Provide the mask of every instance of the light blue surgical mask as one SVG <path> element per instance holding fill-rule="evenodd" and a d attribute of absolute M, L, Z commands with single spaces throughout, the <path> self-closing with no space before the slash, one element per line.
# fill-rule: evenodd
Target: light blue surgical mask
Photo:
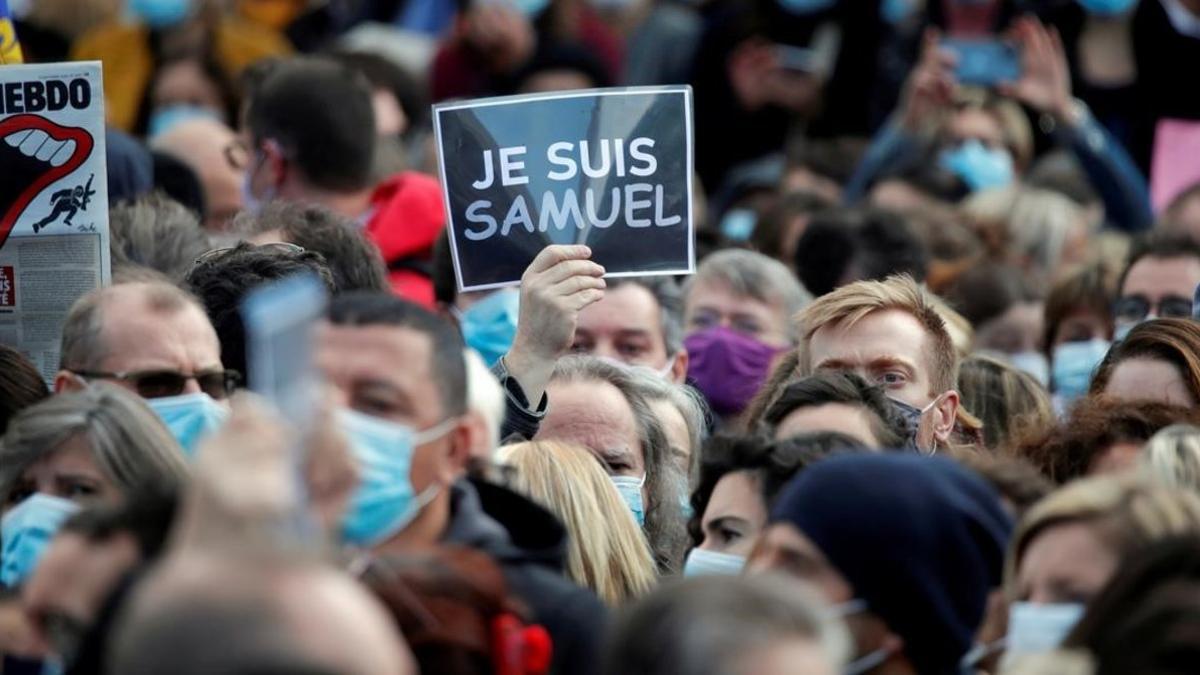
<path fill-rule="evenodd" d="M 1004 187 L 1010 184 L 1014 179 L 1014 167 L 1011 154 L 1007 150 L 996 148 L 989 148 L 978 140 L 972 139 L 964 142 L 955 147 L 944 150 L 939 157 L 939 163 L 942 168 L 956 175 L 973 191 Z"/>
<path fill-rule="evenodd" d="M 883 0 L 880 6 L 881 18 L 890 25 L 896 26 L 904 22 L 915 13 L 917 8 L 915 0 Z"/>
<path fill-rule="evenodd" d="M 612 482 L 633 514 L 638 526 L 644 526 L 645 518 L 642 489 L 646 479 L 644 474 L 640 477 L 624 476 L 609 476 Z"/>
<path fill-rule="evenodd" d="M 1130 10 L 1137 4 L 1137 0 L 1077 0 L 1078 4 L 1091 14 L 1110 17 L 1124 14 Z"/>
<path fill-rule="evenodd" d="M 343 408 L 337 412 L 338 424 L 347 438 L 359 472 L 359 484 L 341 521 L 341 539 L 344 544 L 366 548 L 382 542 L 404 529 L 438 493 L 439 486 L 434 482 L 420 494 L 416 493 L 411 481 L 410 472 L 416 448 L 445 436 L 457 424 L 457 420 L 449 419 L 427 430 L 417 432 L 407 426 Z"/>
<path fill-rule="evenodd" d="M 740 574 L 746 563 L 745 556 L 693 548 L 687 557 L 684 570 L 684 577 L 701 576 L 735 576 Z"/>
<path fill-rule="evenodd" d="M 188 104 L 172 104 L 155 109 L 148 120 L 147 137 L 153 138 L 162 134 L 189 120 L 199 119 L 220 120 L 221 116 L 218 112 L 207 106 L 199 106 Z"/>
<path fill-rule="evenodd" d="M 719 227 L 721 233 L 726 239 L 736 242 L 745 242 L 750 239 L 756 227 L 757 221 L 757 214 L 751 209 L 734 208 L 728 211 L 723 215 Z"/>
<path fill-rule="evenodd" d="M 780 6 L 788 12 L 798 16 L 808 16 L 830 8 L 835 5 L 837 0 L 778 0 Z"/>
<path fill-rule="evenodd" d="M 1011 354 L 1007 357 L 1012 365 L 1030 375 L 1040 384 L 1044 387 L 1049 385 L 1050 367 L 1045 355 L 1037 351 L 1030 350 Z"/>
<path fill-rule="evenodd" d="M 181 23 L 191 16 L 194 8 L 192 0 L 129 0 L 127 7 L 130 14 L 148 25 L 152 29 L 168 28 Z"/>
<path fill-rule="evenodd" d="M 533 20 L 540 16 L 549 4 L 549 0 L 508 0 L 513 7 L 515 9 L 529 19 Z"/>
<path fill-rule="evenodd" d="M 1085 608 L 1083 604 L 1068 603 L 1056 604 L 1036 604 L 1025 602 L 1017 602 L 1010 605 L 1006 657 L 1049 652 L 1060 646 L 1084 614 Z"/>
<path fill-rule="evenodd" d="M 1052 356 L 1052 383 L 1055 394 L 1067 403 L 1085 395 L 1089 388 L 1094 372 L 1107 353 L 1111 345 L 1107 340 L 1097 338 L 1092 340 L 1064 343 L 1054 348 Z"/>
<path fill-rule="evenodd" d="M 516 289 L 501 289 L 473 304 L 461 313 L 459 317 L 461 328 L 465 343 L 479 354 L 489 368 L 495 365 L 510 349 L 515 338 L 518 324 L 520 292 Z"/>
<path fill-rule="evenodd" d="M 38 492 L 32 494 L 14 507 L 0 519 L 0 584 L 9 589 L 16 588 L 32 574 L 49 543 L 66 520 L 80 510 L 79 505 L 72 501 Z"/>
<path fill-rule="evenodd" d="M 194 458 L 200 443 L 221 428 L 229 416 L 228 410 L 205 393 L 193 393 L 160 398 L 144 399 L 150 408 L 160 417 L 189 458 Z"/>
<path fill-rule="evenodd" d="M 1133 329 L 1145 321 L 1152 320 L 1157 317 L 1151 315 L 1142 321 L 1134 322 L 1119 322 L 1115 324 L 1114 331 L 1113 342 L 1118 343 L 1124 341 L 1125 339 Z"/>

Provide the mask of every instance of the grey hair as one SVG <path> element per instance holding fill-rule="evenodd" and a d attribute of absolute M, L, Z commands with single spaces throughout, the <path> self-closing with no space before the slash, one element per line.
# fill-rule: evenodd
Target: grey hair
<path fill-rule="evenodd" d="M 704 398 L 698 391 L 691 386 L 670 382 L 651 369 L 643 367 L 634 367 L 629 369 L 631 378 L 635 386 L 645 398 L 651 401 L 665 401 L 680 413 L 687 425 L 689 438 L 689 471 L 687 476 L 689 483 L 698 477 L 701 447 L 708 434 L 707 422 L 709 410 Z"/>
<path fill-rule="evenodd" d="M 769 305 L 779 306 L 785 313 L 785 323 L 790 338 L 794 341 L 798 338 L 797 323 L 791 319 L 813 300 L 812 295 L 783 263 L 757 252 L 741 249 L 727 249 L 708 255 L 699 266 L 695 275 L 685 285 L 685 293 L 689 293 L 696 283 L 710 279 L 724 283 L 734 294 L 749 297 Z"/>
<path fill-rule="evenodd" d="M 606 382 L 614 386 L 623 396 L 633 411 L 646 468 L 645 487 L 649 499 L 646 505 L 644 529 L 660 571 L 663 575 L 672 575 L 681 572 L 685 553 L 690 541 L 686 531 L 682 507 L 687 494 L 686 481 L 675 464 L 667 437 L 644 394 L 637 385 L 630 369 L 609 363 L 598 358 L 583 356 L 571 356 L 558 360 L 551 382 Z"/>
<path fill-rule="evenodd" d="M 808 638 L 825 654 L 829 672 L 840 672 L 850 652 L 850 637 L 841 622 L 831 617 L 815 593 L 793 580 L 770 575 L 747 577 L 715 576 L 685 580 L 660 587 L 623 616 L 616 626 L 606 652 L 605 675 L 637 673 L 644 675 L 735 675 L 746 672 L 746 658 L 782 641 Z"/>
<path fill-rule="evenodd" d="M 162 314 L 169 314 L 179 311 L 190 304 L 200 312 L 205 313 L 204 309 L 190 293 L 168 282 L 152 280 L 148 281 L 138 280 L 98 289 L 91 292 L 78 299 L 71 307 L 63 324 L 60 355 L 61 368 L 67 370 L 80 370 L 97 368 L 107 356 L 108 349 L 103 338 L 104 326 L 104 304 L 114 296 L 123 293 L 143 292 L 146 305 L 150 311 Z"/>
<path fill-rule="evenodd" d="M 175 281 L 181 280 L 191 268 L 195 260 L 211 248 L 210 241 L 197 216 L 181 204 L 157 192 L 134 201 L 118 205 L 110 209 L 110 248 L 114 268 L 118 269 L 133 265 L 147 267 L 158 271 Z"/>
<path fill-rule="evenodd" d="M 1156 433 L 1145 445 L 1141 454 L 1140 464 L 1143 471 L 1157 481 L 1169 485 L 1193 491 L 1200 491 L 1200 427 L 1186 424 L 1176 424 L 1164 428 Z"/>
<path fill-rule="evenodd" d="M 612 279 L 607 283 L 610 291 L 626 285 L 636 285 L 644 288 L 652 294 L 659 306 L 661 326 L 665 347 L 668 357 L 674 357 L 683 347 L 684 330 L 683 323 L 683 293 L 674 279 L 668 276 L 646 276 Z"/>
<path fill-rule="evenodd" d="M 33 464 L 53 454 L 69 440 L 79 437 L 85 442 L 101 472 L 124 494 L 155 492 L 170 494 L 183 486 L 189 473 L 182 449 L 160 419 L 140 397 L 114 384 L 94 381 L 86 389 L 59 394 L 23 410 L 12 419 L 0 443 L 0 504 L 6 503 L 25 471 Z"/>

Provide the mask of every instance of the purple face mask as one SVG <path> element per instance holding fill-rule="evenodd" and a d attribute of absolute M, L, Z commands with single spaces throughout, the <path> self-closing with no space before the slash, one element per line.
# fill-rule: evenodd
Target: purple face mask
<path fill-rule="evenodd" d="M 767 377 L 773 360 L 784 348 L 767 345 L 752 337 L 724 327 L 714 327 L 689 335 L 684 341 L 689 357 L 688 377 L 704 395 L 714 411 L 721 416 L 730 416 L 741 412 L 757 392 Z"/>

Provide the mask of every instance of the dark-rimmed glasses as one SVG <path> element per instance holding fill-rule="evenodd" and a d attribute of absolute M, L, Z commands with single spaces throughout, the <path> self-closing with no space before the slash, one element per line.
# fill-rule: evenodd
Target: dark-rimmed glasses
<path fill-rule="evenodd" d="M 227 398 L 241 382 L 241 375 L 237 371 L 216 369 L 192 373 L 186 373 L 165 369 L 156 369 L 143 371 L 121 372 L 87 371 L 71 371 L 82 378 L 115 380 L 130 383 L 141 397 L 149 399 L 176 396 L 183 393 L 189 380 L 195 380 L 201 391 L 218 400 Z"/>

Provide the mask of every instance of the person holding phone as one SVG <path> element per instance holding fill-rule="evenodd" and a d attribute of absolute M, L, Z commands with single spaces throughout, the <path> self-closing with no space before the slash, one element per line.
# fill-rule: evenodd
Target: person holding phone
<path fill-rule="evenodd" d="M 1120 144 L 1097 122 L 1085 104 L 1072 97 L 1070 73 L 1060 37 L 1034 18 L 1023 18 L 1015 22 L 1009 38 L 1020 58 L 1019 75 L 1012 79 L 996 79 L 984 93 L 965 94 L 958 70 L 960 55 L 944 48 L 937 31 L 926 33 L 920 59 L 905 86 L 901 101 L 890 122 L 879 132 L 847 186 L 844 198 L 849 204 L 859 201 L 877 178 L 931 151 L 942 169 L 957 177 L 970 191 L 1007 186 L 1019 178 L 1031 158 L 1031 132 L 1022 112 L 1012 104 L 1018 103 L 1039 115 L 1038 125 L 1077 159 L 1087 176 L 1102 197 L 1108 222 L 1130 233 L 1151 227 L 1152 218 L 1146 181 Z"/>

